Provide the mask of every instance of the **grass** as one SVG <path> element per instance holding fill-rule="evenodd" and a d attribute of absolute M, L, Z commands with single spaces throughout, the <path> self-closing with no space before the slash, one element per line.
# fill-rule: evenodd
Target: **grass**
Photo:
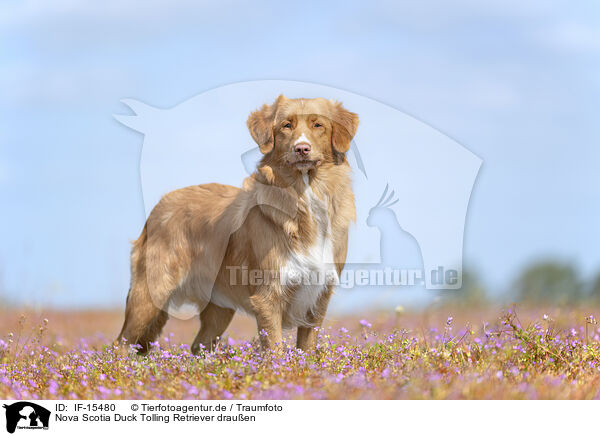
<path fill-rule="evenodd" d="M 585 399 L 600 398 L 600 330 L 589 309 L 522 309 L 517 316 L 516 310 L 439 308 L 419 313 L 380 313 L 360 318 L 346 317 L 331 320 L 321 329 L 318 350 L 313 353 L 304 353 L 294 348 L 291 332 L 282 354 L 261 353 L 256 341 L 254 324 L 249 319 L 237 318 L 215 352 L 198 357 L 190 354 L 189 345 L 197 327 L 197 321 L 170 321 L 149 356 L 139 357 L 131 350 L 115 348 L 111 343 L 120 328 L 121 312 L 52 312 L 12 311 L 0 312 L 0 398 L 13 399 L 381 399 Z"/>

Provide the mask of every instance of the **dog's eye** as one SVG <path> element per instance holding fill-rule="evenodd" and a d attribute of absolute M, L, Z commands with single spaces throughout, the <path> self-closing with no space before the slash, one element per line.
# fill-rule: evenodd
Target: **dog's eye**
<path fill-rule="evenodd" d="M 292 126 L 292 124 L 288 122 L 289 123 L 284 124 L 283 127 L 284 128 L 291 128 Z"/>
<path fill-rule="evenodd" d="M 322 124 L 317 122 L 317 123 L 314 124 L 314 127 L 317 128 L 324 126 Z"/>

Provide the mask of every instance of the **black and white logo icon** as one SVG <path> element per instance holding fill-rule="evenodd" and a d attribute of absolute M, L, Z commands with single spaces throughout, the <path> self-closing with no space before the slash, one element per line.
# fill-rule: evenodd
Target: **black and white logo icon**
<path fill-rule="evenodd" d="M 50 416 L 51 412 L 48 410 L 34 403 L 24 401 L 2 406 L 6 409 L 6 429 L 10 434 L 14 433 L 16 429 L 48 429 Z"/>

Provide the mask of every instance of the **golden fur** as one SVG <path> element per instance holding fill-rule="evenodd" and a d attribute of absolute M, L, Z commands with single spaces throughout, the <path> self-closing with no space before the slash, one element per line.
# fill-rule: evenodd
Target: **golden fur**
<path fill-rule="evenodd" d="M 264 155 L 255 172 L 244 181 L 242 188 L 216 184 L 193 186 L 177 190 L 165 195 L 152 211 L 139 238 L 134 242 L 131 257 L 131 286 L 127 299 L 125 320 L 119 339 L 139 344 L 143 353 L 158 335 L 168 318 L 167 310 L 170 304 L 194 303 L 200 311 L 201 328 L 192 346 L 194 353 L 202 347 L 211 349 L 228 326 L 237 309 L 255 316 L 263 347 L 271 348 L 281 342 L 283 327 L 298 327 L 297 346 L 305 350 L 316 345 L 315 326 L 321 326 L 335 282 L 315 286 L 271 280 L 259 283 L 244 283 L 240 266 L 249 271 L 271 271 L 287 273 L 290 268 L 312 268 L 316 271 L 326 270 L 327 253 L 331 253 L 333 268 L 338 276 L 345 265 L 349 223 L 355 219 L 354 198 L 351 187 L 350 168 L 345 156 L 358 125 L 358 117 L 335 102 L 323 99 L 289 99 L 281 95 L 273 104 L 264 106 L 250 115 L 247 124 L 251 134 Z M 311 147 L 308 155 L 300 155 L 295 147 L 298 141 Z"/>

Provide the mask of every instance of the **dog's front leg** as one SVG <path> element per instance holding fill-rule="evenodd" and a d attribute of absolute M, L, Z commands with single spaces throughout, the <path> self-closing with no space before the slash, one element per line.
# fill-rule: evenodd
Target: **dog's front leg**
<path fill-rule="evenodd" d="M 280 298 L 276 298 L 277 293 L 267 287 L 258 290 L 255 294 L 250 297 L 251 302 L 257 321 L 257 327 L 261 344 L 264 349 L 276 350 L 282 348 L 282 304 Z"/>
<path fill-rule="evenodd" d="M 297 342 L 296 346 L 304 351 L 314 351 L 317 344 L 318 332 L 318 328 L 320 328 L 323 322 L 331 296 L 333 292 L 333 288 L 330 288 L 320 296 L 315 309 L 307 314 L 307 320 L 311 323 L 312 327 L 298 327 L 297 336 Z"/>

